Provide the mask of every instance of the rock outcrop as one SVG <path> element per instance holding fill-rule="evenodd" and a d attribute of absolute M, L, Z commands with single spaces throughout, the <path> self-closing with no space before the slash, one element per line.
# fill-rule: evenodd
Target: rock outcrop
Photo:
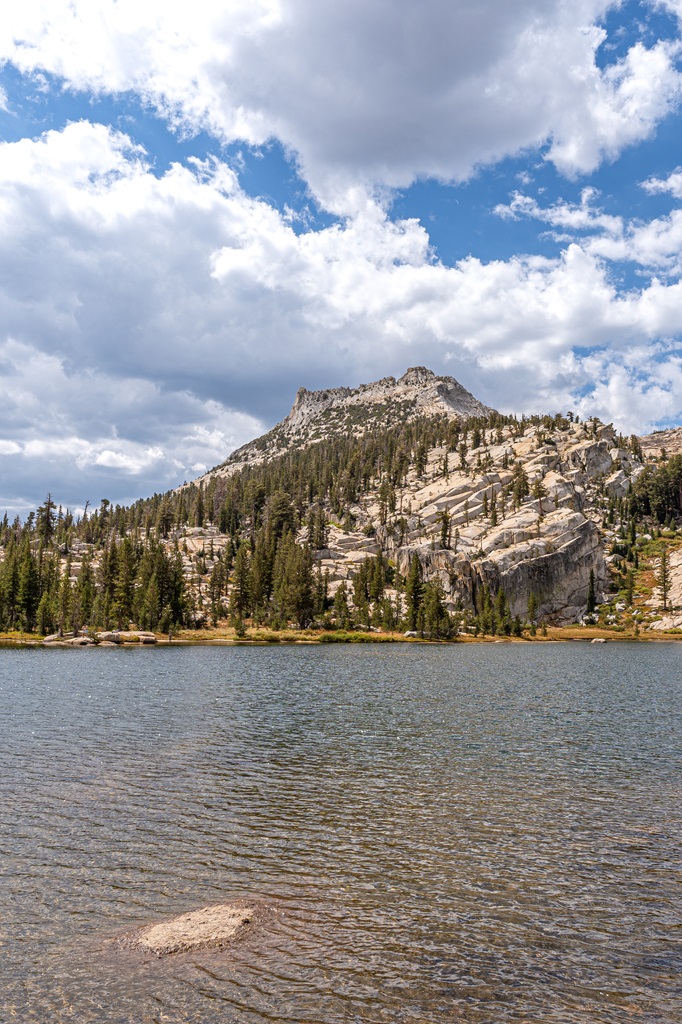
<path fill-rule="evenodd" d="M 645 454 L 658 457 L 664 451 L 668 456 L 678 454 L 682 454 L 682 427 L 673 428 L 673 429 L 657 431 L 649 435 L 644 436 L 638 439 Z"/>
<path fill-rule="evenodd" d="M 121 944 L 160 956 L 209 948 L 220 948 L 235 938 L 254 918 L 256 906 L 239 902 L 205 907 L 164 922 L 145 928 L 123 937 Z"/>
<path fill-rule="evenodd" d="M 591 572 L 599 595 L 606 591 L 609 575 L 604 556 L 604 538 L 599 528 L 603 517 L 600 509 L 609 498 L 627 492 L 643 466 L 630 449 L 619 447 L 613 427 L 575 423 L 552 433 L 531 424 L 521 431 L 510 428 L 483 431 L 480 448 L 467 454 L 475 466 L 444 471 L 445 457 L 456 458 L 444 449 L 433 449 L 422 477 L 411 470 L 397 498 L 396 519 L 380 526 L 381 510 L 375 494 L 352 508 L 355 529 L 329 528 L 328 548 L 317 554 L 322 567 L 328 570 L 334 589 L 337 580 L 352 579 L 366 556 L 384 550 L 406 576 L 413 555 L 418 555 L 425 580 L 438 580 L 451 609 L 473 610 L 479 607 L 483 585 L 495 593 L 503 587 L 513 615 L 525 617 L 530 593 L 537 599 L 539 617 L 558 623 L 575 621 L 584 614 Z M 523 465 L 529 493 L 516 505 L 513 498 L 514 464 Z M 446 546 L 442 544 L 444 515 L 447 519 Z M 395 521 L 403 521 L 400 534 Z"/>
<path fill-rule="evenodd" d="M 268 433 L 235 451 L 225 463 L 203 476 L 200 481 L 207 482 L 212 476 L 228 476 L 247 465 L 258 464 L 293 447 L 301 448 L 333 435 L 350 433 L 358 436 L 378 427 L 422 416 L 444 415 L 457 418 L 477 416 L 485 417 L 494 411 L 479 401 L 453 377 L 437 375 L 425 367 L 412 367 L 398 380 L 391 376 L 355 388 L 341 387 L 309 392 L 304 386 L 298 390 L 292 409 L 287 416 Z"/>

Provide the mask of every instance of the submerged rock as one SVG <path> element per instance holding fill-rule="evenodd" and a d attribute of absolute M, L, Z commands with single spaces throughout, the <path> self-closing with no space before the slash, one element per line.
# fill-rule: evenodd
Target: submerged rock
<path fill-rule="evenodd" d="M 209 948 L 219 947 L 231 939 L 254 919 L 256 909 L 254 905 L 229 903 L 205 907 L 164 922 L 145 928 L 124 940 L 124 944 L 151 952 L 158 956 Z"/>

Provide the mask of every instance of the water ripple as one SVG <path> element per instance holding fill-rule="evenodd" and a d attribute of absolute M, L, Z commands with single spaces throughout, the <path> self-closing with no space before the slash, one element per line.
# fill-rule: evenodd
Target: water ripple
<path fill-rule="evenodd" d="M 514 1022 L 620 1024 L 624 1019 L 671 1024 L 681 1017 L 682 946 L 679 929 L 681 644 L 592 648 L 575 645 L 488 645 L 439 648 L 285 648 L 88 651 L 1 651 L 0 656 L 0 1021 L 212 1024 L 226 1022 L 377 1022 L 495 1024 Z M 261 924 L 230 949 L 148 961 L 109 942 L 124 930 L 205 904 L 240 897 L 258 898 L 269 909 Z"/>

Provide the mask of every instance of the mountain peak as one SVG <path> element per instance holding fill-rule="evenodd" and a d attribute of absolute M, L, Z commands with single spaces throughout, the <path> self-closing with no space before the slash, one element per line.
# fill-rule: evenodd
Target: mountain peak
<path fill-rule="evenodd" d="M 430 383 L 438 379 L 433 371 L 423 366 L 410 367 L 399 380 L 398 384 L 406 386 L 418 386 L 426 383 Z M 454 380 L 453 377 L 448 379 Z"/>
<path fill-rule="evenodd" d="M 224 464 L 208 474 L 229 475 L 245 465 L 256 464 L 281 454 L 291 447 L 301 448 L 337 434 L 352 434 L 359 436 L 369 431 L 418 417 L 443 415 L 456 418 L 488 417 L 494 410 L 480 402 L 453 377 L 438 375 L 425 366 L 410 367 L 397 381 L 392 375 L 354 388 L 340 387 L 311 391 L 304 387 L 299 387 L 289 414 L 268 433 L 235 451 Z"/>

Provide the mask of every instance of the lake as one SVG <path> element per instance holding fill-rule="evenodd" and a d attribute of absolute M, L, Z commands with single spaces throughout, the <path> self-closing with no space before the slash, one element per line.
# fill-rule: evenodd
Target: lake
<path fill-rule="evenodd" d="M 536 1022 L 676 1022 L 682 1019 L 681 819 L 682 644 L 534 644 L 28 650 L 0 650 L 0 1021 L 120 1024 L 250 1022 L 406 1022 L 410 1024 Z M 130 928 L 243 896 L 263 901 L 264 917 L 228 949 L 154 959 L 110 942 Z"/>

